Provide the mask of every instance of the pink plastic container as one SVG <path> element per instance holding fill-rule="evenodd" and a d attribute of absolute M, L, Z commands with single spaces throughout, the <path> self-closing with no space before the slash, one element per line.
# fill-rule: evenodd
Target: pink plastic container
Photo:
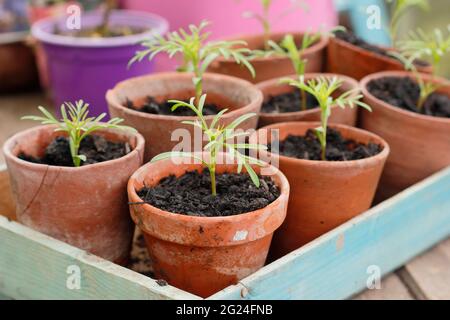
<path fill-rule="evenodd" d="M 190 24 L 197 24 L 206 19 L 212 23 L 208 30 L 212 32 L 211 39 L 215 39 L 237 35 L 261 33 L 262 28 L 259 22 L 254 19 L 243 18 L 243 12 L 250 11 L 258 13 L 262 11 L 259 0 L 163 0 L 122 0 L 121 4 L 124 8 L 152 12 L 167 19 L 172 30 L 186 27 Z M 307 12 L 300 9 L 295 10 L 291 13 L 285 14 L 295 0 L 274 0 L 271 11 L 273 32 L 288 31 L 299 31 L 316 30 L 322 27 L 327 28 L 337 25 L 337 17 L 332 0 L 305 0 L 309 9 Z M 173 68 L 174 64 L 159 58 L 156 68 L 160 71 Z M 282 15 L 284 17 L 276 19 Z"/>

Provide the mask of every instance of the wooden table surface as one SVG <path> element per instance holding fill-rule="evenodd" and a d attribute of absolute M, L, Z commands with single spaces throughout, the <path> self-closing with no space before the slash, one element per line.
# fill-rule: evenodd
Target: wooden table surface
<path fill-rule="evenodd" d="M 420 299 L 450 299 L 450 238 L 449 238 L 428 251 L 417 257 L 407 264 L 395 272 L 388 275 L 382 280 L 380 289 L 367 290 L 353 298 L 363 300 L 384 299 L 399 299 L 403 300 Z M 44 96 L 41 92 L 31 92 L 4 96 L 0 96 L 0 145 L 3 145 L 6 139 L 14 133 L 35 125 L 33 122 L 20 120 L 21 116 L 33 114 L 38 114 L 37 106 L 41 105 L 52 109 L 51 103 Z M 3 154 L 0 152 L 0 164 L 4 161 Z M 411 241 L 420 241 L 420 239 L 411 239 Z"/>

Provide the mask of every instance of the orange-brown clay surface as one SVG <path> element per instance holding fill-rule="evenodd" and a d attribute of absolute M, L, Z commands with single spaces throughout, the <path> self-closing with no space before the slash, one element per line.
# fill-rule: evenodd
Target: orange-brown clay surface
<path fill-rule="evenodd" d="M 384 77 L 402 77 L 406 76 L 413 77 L 412 73 L 400 72 L 382 72 L 368 76 L 361 80 L 361 86 L 364 96 L 364 101 L 372 107 L 372 113 L 363 111 L 361 115 L 361 127 L 383 137 L 390 144 L 391 152 L 381 179 L 378 198 L 383 200 L 414 184 L 450 164 L 450 119 L 424 115 L 408 111 L 391 105 L 373 96 L 367 89 L 367 84 L 372 80 Z M 422 74 L 424 81 L 432 81 L 439 82 L 442 86 L 438 91 L 450 96 L 450 84 L 447 79 L 437 78 Z"/>
<path fill-rule="evenodd" d="M 350 44 L 343 40 L 331 37 L 329 41 L 327 52 L 327 59 L 326 63 L 327 67 L 327 72 L 335 73 L 345 75 L 353 78 L 359 80 L 366 76 L 377 72 L 389 70 L 404 70 L 404 66 L 398 61 L 392 58 L 386 57 L 361 48 L 355 45 Z M 432 69 L 430 66 L 416 66 L 420 72 L 430 73 Z"/>

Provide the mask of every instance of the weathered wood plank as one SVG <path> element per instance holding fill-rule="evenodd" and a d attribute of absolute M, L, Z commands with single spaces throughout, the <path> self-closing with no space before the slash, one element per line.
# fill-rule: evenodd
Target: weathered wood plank
<path fill-rule="evenodd" d="M 18 223 L 10 221 L 0 215 L 0 292 L 4 295 L 16 299 L 197 299 L 198 297 L 170 286 L 160 286 L 152 279 L 117 265 L 28 228 Z M 70 287 L 77 288 L 76 282 L 70 282 L 74 279 L 68 271 L 77 273 L 78 267 L 81 273 L 80 289 L 69 289 Z M 75 285 L 67 286 L 68 281 Z"/>
<path fill-rule="evenodd" d="M 404 266 L 404 268 L 399 273 L 402 279 L 410 289 L 416 295 L 421 299 L 444 300 L 450 300 L 450 238 L 449 238 L 432 249 L 419 256 Z M 446 212 L 450 215 L 450 210 Z"/>
<path fill-rule="evenodd" d="M 382 280 L 380 289 L 367 289 L 353 298 L 355 300 L 414 300 L 414 298 L 398 276 L 394 273 L 391 273 Z"/>
<path fill-rule="evenodd" d="M 243 280 L 238 285 L 232 286 L 210 297 L 212 299 L 341 299 L 349 297 L 365 288 L 368 277 L 368 267 L 373 266 L 383 275 L 389 273 L 439 241 L 450 236 L 450 197 L 448 196 L 450 188 L 450 167 L 447 168 L 375 207 L 290 254 L 270 264 Z"/>

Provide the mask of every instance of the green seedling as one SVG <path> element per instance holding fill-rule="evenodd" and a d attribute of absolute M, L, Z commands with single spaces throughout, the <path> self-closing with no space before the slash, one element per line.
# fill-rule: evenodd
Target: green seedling
<path fill-rule="evenodd" d="M 244 17 L 249 18 L 253 18 L 257 20 L 261 25 L 263 29 L 264 43 L 264 50 L 270 50 L 270 44 L 269 44 L 272 27 L 270 16 L 270 12 L 272 4 L 273 4 L 273 0 L 259 0 L 262 8 L 262 14 L 255 13 L 250 11 L 244 12 Z M 306 3 L 302 0 L 294 0 L 291 7 L 287 9 L 285 13 L 281 14 L 278 18 L 281 18 L 286 15 L 292 13 L 295 9 L 300 8 L 304 10 L 308 8 Z"/>
<path fill-rule="evenodd" d="M 191 98 L 189 103 L 177 100 L 170 100 L 169 102 L 174 103 L 171 110 L 173 111 L 180 107 L 186 107 L 191 109 L 196 115 L 197 119 L 193 121 L 183 121 L 181 122 L 201 129 L 208 139 L 208 143 L 204 147 L 204 151 L 209 153 L 209 159 L 203 159 L 193 153 L 185 152 L 165 152 L 154 157 L 151 162 L 157 161 L 174 157 L 184 157 L 196 159 L 209 169 L 211 181 L 211 189 L 212 195 L 216 196 L 216 168 L 218 152 L 225 150 L 238 161 L 238 172 L 239 174 L 244 166 L 255 186 L 259 187 L 260 183 L 259 178 L 251 166 L 251 164 L 256 164 L 262 166 L 266 164 L 259 160 L 240 153 L 241 149 L 266 150 L 266 146 L 256 144 L 238 143 L 231 143 L 230 140 L 240 136 L 248 135 L 250 133 L 238 132 L 234 132 L 234 129 L 249 118 L 256 116 L 255 112 L 243 115 L 226 126 L 221 126 L 220 121 L 221 117 L 226 113 L 228 109 L 224 109 L 219 112 L 208 125 L 203 112 L 203 108 L 206 98 L 206 93 L 200 97 L 196 105 L 195 98 Z"/>
<path fill-rule="evenodd" d="M 342 81 L 336 77 L 329 78 L 321 77 L 314 79 L 305 82 L 304 78 L 302 75 L 299 80 L 287 79 L 282 80 L 283 83 L 287 83 L 300 89 L 314 96 L 319 104 L 321 115 L 321 125 L 314 130 L 321 145 L 321 158 L 324 162 L 326 159 L 326 144 L 328 120 L 332 112 L 332 106 L 336 105 L 342 108 L 359 106 L 371 111 L 371 107 L 361 101 L 362 95 L 357 93 L 359 89 L 357 88 L 345 92 L 336 98 L 333 96 L 338 89 L 342 86 Z"/>
<path fill-rule="evenodd" d="M 401 19 L 408 10 L 409 9 L 414 7 L 418 7 L 423 10 L 429 10 L 429 5 L 428 0 L 385 0 L 392 5 L 392 14 L 390 23 L 389 27 L 389 31 L 392 42 L 395 47 L 397 40 L 398 29 Z"/>
<path fill-rule="evenodd" d="M 418 110 L 421 111 L 427 98 L 440 87 L 431 81 L 426 82 L 424 81 L 417 70 L 414 62 L 418 59 L 424 60 L 432 66 L 433 72 L 433 77 L 439 74 L 441 64 L 444 56 L 450 52 L 450 33 L 445 37 L 440 29 L 435 29 L 433 33 L 427 34 L 419 28 L 416 32 L 410 32 L 408 40 L 400 41 L 398 46 L 399 52 L 391 52 L 390 54 L 400 60 L 404 65 L 406 70 L 413 72 L 420 89 L 420 94 L 417 106 Z"/>
<path fill-rule="evenodd" d="M 108 128 L 133 131 L 131 132 L 136 132 L 135 128 L 119 125 L 124 120 L 119 118 L 114 118 L 105 123 L 100 121 L 106 116 L 106 112 L 96 117 L 88 117 L 89 110 L 88 109 L 90 104 L 84 103 L 81 99 L 74 104 L 70 102 L 67 102 L 61 106 L 61 113 L 62 119 L 58 120 L 48 111 L 44 107 L 40 106 L 38 108 L 44 116 L 25 116 L 21 118 L 24 120 L 29 120 L 38 121 L 45 125 L 49 124 L 56 125 L 55 132 L 66 132 L 69 139 L 70 151 L 75 168 L 81 166 L 81 161 L 86 161 L 86 156 L 79 153 L 80 144 L 87 136 L 98 130 Z"/>
<path fill-rule="evenodd" d="M 236 63 L 244 65 L 254 77 L 255 73 L 253 66 L 249 63 L 251 50 L 245 47 L 248 44 L 244 41 L 213 41 L 207 42 L 210 33 L 204 32 L 205 27 L 210 23 L 203 21 L 199 26 L 189 25 L 189 32 L 182 29 L 170 33 L 165 37 L 156 34 L 151 40 L 144 41 L 142 45 L 148 49 L 136 52 L 135 56 L 130 60 L 129 65 L 142 60 L 146 57 L 151 60 L 158 54 L 163 52 L 168 54 L 171 58 L 176 54 L 181 54 L 183 58 L 183 63 L 177 70 L 181 72 L 193 72 L 194 76 L 192 80 L 195 87 L 196 101 L 198 102 L 203 92 L 203 76 L 207 68 L 216 58 L 221 57 L 228 59 L 233 59 Z"/>
<path fill-rule="evenodd" d="M 298 77 L 303 76 L 306 71 L 307 59 L 302 58 L 305 52 L 305 50 L 309 48 L 315 43 L 324 35 L 322 32 L 310 33 L 306 32 L 303 36 L 299 49 L 292 34 L 287 34 L 279 44 L 271 40 L 268 42 L 271 49 L 266 51 L 265 55 L 269 55 L 274 54 L 285 57 L 289 58 Z M 307 103 L 306 94 L 304 90 L 300 90 L 301 96 L 301 110 L 303 111 L 307 109 Z M 328 32 L 327 35 L 334 36 L 334 32 L 346 29 L 342 27 L 336 27 Z"/>

